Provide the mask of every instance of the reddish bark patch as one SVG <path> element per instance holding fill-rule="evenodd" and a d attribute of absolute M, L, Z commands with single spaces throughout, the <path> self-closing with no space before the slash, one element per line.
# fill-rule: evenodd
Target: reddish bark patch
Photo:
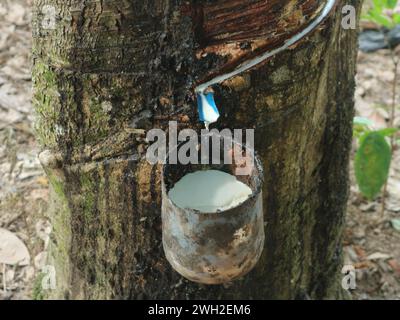
<path fill-rule="evenodd" d="M 195 36 L 200 48 L 197 52 L 197 58 L 201 59 L 210 54 L 226 58 L 225 63 L 216 70 L 210 70 L 208 77 L 201 82 L 209 79 L 218 74 L 228 72 L 241 63 L 268 50 L 282 46 L 284 42 L 303 30 L 320 12 L 328 1 L 306 0 L 220 0 L 209 2 L 196 2 L 184 10 L 185 14 L 192 16 Z"/>

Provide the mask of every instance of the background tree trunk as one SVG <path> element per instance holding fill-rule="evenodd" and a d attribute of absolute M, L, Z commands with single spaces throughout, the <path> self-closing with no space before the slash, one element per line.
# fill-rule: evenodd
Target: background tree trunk
<path fill-rule="evenodd" d="M 221 128 L 255 128 L 256 148 L 264 162 L 265 174 L 264 202 L 265 210 L 265 250 L 256 268 L 244 277 L 228 285 L 208 286 L 188 282 L 171 269 L 164 256 L 161 240 L 160 195 L 160 167 L 148 165 L 145 156 L 146 147 L 145 132 L 154 127 L 166 128 L 169 120 L 178 120 L 180 127 L 199 128 L 192 88 L 195 82 L 226 64 L 228 60 L 214 53 L 196 56 L 200 49 L 212 44 L 219 50 L 224 44 L 202 34 L 202 5 L 212 1 L 194 1 L 189 5 L 183 1 L 92 1 L 36 0 L 34 16 L 34 102 L 37 115 L 36 130 L 44 151 L 39 155 L 52 185 L 52 202 L 49 214 L 53 227 L 51 239 L 49 264 L 55 266 L 57 273 L 57 289 L 49 292 L 49 297 L 70 299 L 125 298 L 183 298 L 260 298 L 290 299 L 295 298 L 331 298 L 341 296 L 340 276 L 342 246 L 341 242 L 348 188 L 348 166 L 352 129 L 354 81 L 357 38 L 355 30 L 345 30 L 340 27 L 342 6 L 348 3 L 360 8 L 361 1 L 343 0 L 317 31 L 294 48 L 278 55 L 262 66 L 215 87 L 217 100 L 222 116 L 216 127 Z M 47 28 L 42 24 L 44 4 L 54 6 L 57 16 L 55 28 Z M 287 6 L 299 5 L 305 1 L 286 1 Z M 241 43 L 245 47 L 246 33 Z M 212 33 L 212 25 L 205 31 Z M 268 10 L 259 14 L 268 15 Z"/>

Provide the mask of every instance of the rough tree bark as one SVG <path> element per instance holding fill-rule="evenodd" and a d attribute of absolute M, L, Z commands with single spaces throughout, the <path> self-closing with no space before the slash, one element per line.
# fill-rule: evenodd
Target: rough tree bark
<path fill-rule="evenodd" d="M 57 289 L 48 292 L 48 297 L 69 299 L 214 298 L 260 298 L 289 299 L 340 297 L 341 244 L 348 188 L 348 165 L 352 128 L 354 80 L 356 52 L 356 31 L 341 29 L 341 7 L 348 3 L 360 9 L 361 1 L 339 0 L 335 11 L 312 35 L 257 68 L 214 87 L 222 115 L 217 128 L 255 128 L 256 149 L 264 161 L 265 175 L 264 199 L 266 240 L 264 252 L 256 268 L 247 275 L 227 286 L 204 286 L 184 280 L 166 263 L 161 242 L 160 198 L 160 167 L 148 165 L 144 157 L 146 149 L 145 132 L 154 127 L 166 128 L 169 120 L 178 120 L 180 127 L 199 128 L 192 88 L 195 83 L 224 68 L 229 68 L 252 52 L 276 45 L 294 30 L 305 17 L 309 19 L 325 1 L 258 1 L 254 0 L 188 1 L 153 0 L 144 2 L 131 0 L 116 1 L 34 0 L 34 22 L 33 73 L 37 136 L 43 148 L 40 158 L 52 185 L 52 199 L 49 217 L 52 223 L 49 264 L 56 266 Z M 46 14 L 45 5 L 53 7 L 56 14 L 55 28 L 43 23 Z M 234 24 L 227 23 L 234 17 L 239 18 Z"/>

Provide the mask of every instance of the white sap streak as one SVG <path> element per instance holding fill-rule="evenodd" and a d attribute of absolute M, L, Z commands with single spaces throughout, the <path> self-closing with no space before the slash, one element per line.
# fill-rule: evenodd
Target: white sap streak
<path fill-rule="evenodd" d="M 238 66 L 238 68 L 233 71 L 216 77 L 196 87 L 195 90 L 196 92 L 201 93 L 205 91 L 208 87 L 215 84 L 220 83 L 245 71 L 252 68 L 258 64 L 271 57 L 285 50 L 306 36 L 318 26 L 328 15 L 334 6 L 336 0 L 328 0 L 328 1 L 318 17 L 299 33 L 295 35 L 291 38 L 285 41 L 285 43 L 280 47 L 270 51 L 265 52 L 261 55 Z"/>
<path fill-rule="evenodd" d="M 205 171 L 198 171 L 186 175 L 176 183 L 174 187 L 169 191 L 168 195 L 175 205 L 184 209 L 194 209 L 206 213 L 215 213 L 219 211 L 224 211 L 239 205 L 249 198 L 253 191 L 245 184 L 237 180 L 235 176 L 229 174 L 221 171 L 213 170 L 207 170 Z"/>

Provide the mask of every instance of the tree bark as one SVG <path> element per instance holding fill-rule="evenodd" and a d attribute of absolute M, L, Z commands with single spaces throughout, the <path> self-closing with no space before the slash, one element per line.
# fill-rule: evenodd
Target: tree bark
<path fill-rule="evenodd" d="M 49 217 L 52 223 L 49 264 L 56 267 L 57 288 L 47 293 L 49 298 L 76 299 L 221 299 L 268 299 L 341 298 L 342 235 L 348 190 L 348 165 L 352 130 L 354 79 L 356 55 L 356 30 L 344 30 L 341 26 L 341 7 L 348 3 L 360 9 L 361 1 L 339 0 L 336 9 L 315 32 L 294 47 L 274 57 L 263 65 L 214 87 L 216 99 L 222 115 L 216 128 L 255 128 L 255 147 L 263 161 L 265 173 L 264 197 L 265 245 L 263 255 L 253 271 L 228 285 L 205 286 L 187 281 L 171 269 L 164 256 L 161 239 L 160 196 L 160 166 L 151 166 L 145 159 L 147 129 L 166 128 L 169 120 L 178 120 L 180 127 L 199 128 L 193 92 L 194 84 L 238 62 L 237 55 L 222 56 L 221 52 L 240 46 L 244 50 L 256 42 L 256 49 L 276 45 L 282 38 L 257 46 L 256 37 L 275 38 L 266 28 L 253 35 L 247 26 L 240 35 L 229 36 L 230 29 L 218 36 L 224 24 L 205 15 L 213 4 L 230 6 L 238 1 L 149 1 L 35 0 L 33 57 L 34 103 L 37 116 L 36 126 L 37 136 L 43 148 L 40 158 L 51 183 L 52 199 Z M 269 10 L 264 8 L 248 17 L 266 16 L 258 22 L 267 21 L 272 12 L 289 12 L 289 17 L 299 17 L 297 22 L 289 18 L 280 27 L 290 33 L 298 21 L 308 16 L 318 1 L 279 1 Z M 44 5 L 54 6 L 56 14 L 55 28 L 46 28 L 42 22 Z M 240 14 L 255 7 L 238 7 L 232 13 Z M 249 52 L 239 52 L 241 58 Z"/>

